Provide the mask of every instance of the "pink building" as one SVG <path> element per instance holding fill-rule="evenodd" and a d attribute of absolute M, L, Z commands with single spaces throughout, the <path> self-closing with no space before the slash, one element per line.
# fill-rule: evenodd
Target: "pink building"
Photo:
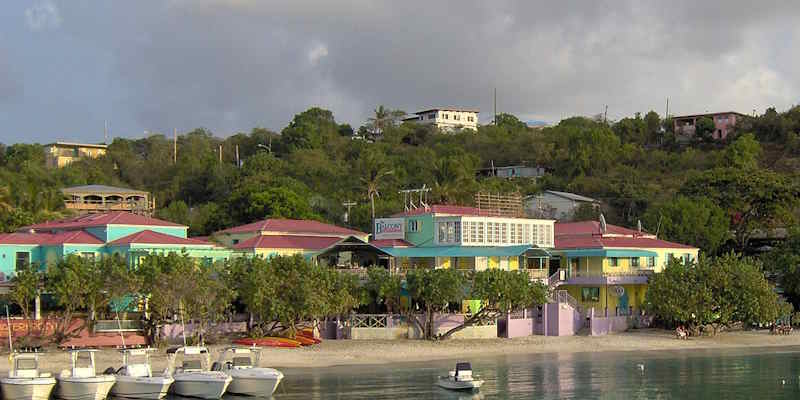
<path fill-rule="evenodd" d="M 695 136 L 696 128 L 696 124 L 698 120 L 704 117 L 710 118 L 714 124 L 714 131 L 711 136 L 716 140 L 725 139 L 733 129 L 739 119 L 746 115 L 733 111 L 729 112 L 712 113 L 680 116 L 673 117 L 674 132 L 679 137 L 689 138 Z"/>

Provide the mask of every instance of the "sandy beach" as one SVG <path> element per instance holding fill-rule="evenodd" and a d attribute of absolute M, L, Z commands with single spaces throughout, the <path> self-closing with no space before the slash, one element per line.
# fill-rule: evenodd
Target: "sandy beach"
<path fill-rule="evenodd" d="M 342 365 L 363 365 L 402 362 L 417 362 L 455 358 L 552 353 L 573 353 L 702 349 L 742 349 L 752 347 L 776 347 L 800 346 L 800 334 L 785 336 L 772 335 L 767 331 L 729 332 L 712 337 L 693 338 L 685 341 L 675 339 L 673 332 L 661 330 L 638 330 L 600 337 L 578 336 L 552 337 L 536 336 L 512 339 L 452 340 L 440 342 L 431 342 L 419 340 L 328 340 L 316 346 L 292 349 L 264 348 L 262 356 L 261 366 L 298 368 L 307 367 L 322 367 Z M 43 370 L 56 373 L 69 366 L 67 353 L 50 348 L 41 358 L 40 365 Z M 97 353 L 97 367 L 99 373 L 109 367 L 119 368 L 121 359 L 118 351 L 109 349 Z M 158 351 L 152 358 L 154 371 L 163 371 L 168 364 L 164 351 Z M 224 345 L 209 346 L 212 351 L 212 361 L 218 357 L 218 350 Z M 0 372 L 5 373 L 9 367 L 7 362 L 0 362 Z"/>

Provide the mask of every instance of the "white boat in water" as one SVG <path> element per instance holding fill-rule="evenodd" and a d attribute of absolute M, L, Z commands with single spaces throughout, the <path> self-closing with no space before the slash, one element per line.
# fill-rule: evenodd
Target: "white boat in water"
<path fill-rule="evenodd" d="M 153 376 L 150 358 L 150 353 L 155 349 L 147 348 L 141 349 L 125 349 L 121 350 L 123 362 L 123 366 L 116 372 L 116 382 L 111 390 L 111 394 L 116 397 L 130 398 L 135 399 L 150 399 L 157 400 L 165 397 L 174 380 L 166 370 L 164 376 Z"/>
<path fill-rule="evenodd" d="M 179 396 L 206 399 L 220 399 L 232 381 L 231 377 L 221 371 L 209 371 L 209 353 L 205 347 L 195 346 L 186 346 L 168 350 L 171 365 L 175 366 L 178 357 L 182 357 L 181 367 L 174 367 L 172 375 L 174 381 L 171 392 Z"/>
<path fill-rule="evenodd" d="M 455 370 L 449 372 L 448 376 L 438 377 L 437 385 L 443 388 L 453 390 L 472 390 L 479 389 L 485 381 L 474 378 L 478 376 L 473 376 L 470 363 L 461 362 L 456 364 Z"/>
<path fill-rule="evenodd" d="M 212 370 L 220 370 L 234 379 L 227 389 L 227 393 L 250 396 L 269 396 L 274 393 L 284 376 L 282 372 L 272 368 L 264 368 L 258 367 L 261 354 L 260 349 L 256 347 L 231 347 L 223 350 L 218 361 L 213 365 Z"/>
<path fill-rule="evenodd" d="M 55 378 L 49 373 L 43 373 L 39 372 L 38 363 L 38 353 L 13 353 L 10 359 L 12 365 L 7 377 L 0 379 L 0 385 L 2 388 L 3 398 L 6 400 L 47 400 L 56 384 Z"/>
<path fill-rule="evenodd" d="M 57 378 L 58 384 L 56 390 L 56 397 L 67 400 L 101 400 L 105 399 L 115 382 L 115 376 L 108 374 L 97 375 L 95 368 L 95 349 L 78 349 L 69 351 L 71 362 L 71 369 L 62 371 Z"/>

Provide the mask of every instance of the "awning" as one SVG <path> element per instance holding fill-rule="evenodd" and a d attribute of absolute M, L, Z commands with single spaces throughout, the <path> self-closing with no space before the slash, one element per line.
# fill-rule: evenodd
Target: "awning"
<path fill-rule="evenodd" d="M 449 246 L 427 247 L 389 248 L 382 248 L 382 250 L 395 257 L 427 258 L 438 257 L 512 257 L 525 255 L 529 250 L 533 252 L 532 256 L 545 256 L 549 254 L 543 249 L 532 247 L 528 245 L 517 245 L 515 246 Z"/>
<path fill-rule="evenodd" d="M 564 251 L 565 255 L 570 258 L 579 257 L 606 257 L 619 258 L 642 257 L 657 257 L 657 253 L 653 251 L 634 249 L 576 249 L 574 250 L 568 250 Z"/>

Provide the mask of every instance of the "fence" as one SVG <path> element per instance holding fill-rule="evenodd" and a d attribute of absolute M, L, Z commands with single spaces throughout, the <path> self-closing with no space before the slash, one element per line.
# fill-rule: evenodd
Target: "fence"
<path fill-rule="evenodd" d="M 144 330 L 144 324 L 138 320 L 97 320 L 95 326 L 95 332 L 140 332 Z"/>

